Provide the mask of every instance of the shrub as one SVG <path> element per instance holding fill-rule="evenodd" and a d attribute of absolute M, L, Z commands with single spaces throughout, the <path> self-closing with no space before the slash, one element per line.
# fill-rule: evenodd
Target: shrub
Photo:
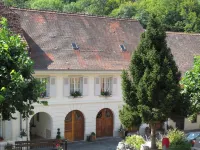
<path fill-rule="evenodd" d="M 108 91 L 101 91 L 101 95 L 104 96 L 110 96 L 112 94 Z"/>
<path fill-rule="evenodd" d="M 126 137 L 125 143 L 126 143 L 137 150 L 140 150 L 141 145 L 145 143 L 145 141 L 142 136 L 136 135 L 131 135 L 133 136 Z"/>
<path fill-rule="evenodd" d="M 97 135 L 93 132 L 90 134 L 93 136 Z"/>
<path fill-rule="evenodd" d="M 83 96 L 82 95 L 80 91 L 76 91 L 72 92 L 69 94 L 75 98 L 79 96 Z"/>
<path fill-rule="evenodd" d="M 60 128 L 57 129 L 57 134 L 56 139 L 61 139 L 60 132 Z"/>
<path fill-rule="evenodd" d="M 184 132 L 180 131 L 176 129 L 172 129 L 174 130 L 169 130 L 168 135 L 168 136 L 170 143 L 170 150 L 190 150 L 191 148 L 191 144 L 187 141 L 185 137 Z"/>

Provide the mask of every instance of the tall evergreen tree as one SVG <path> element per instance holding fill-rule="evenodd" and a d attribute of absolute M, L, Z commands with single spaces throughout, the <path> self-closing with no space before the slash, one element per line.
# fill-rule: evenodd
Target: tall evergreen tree
<path fill-rule="evenodd" d="M 124 126 L 129 127 L 135 125 L 137 126 L 141 123 L 146 123 L 150 125 L 151 129 L 151 147 L 156 148 L 155 134 L 156 130 L 156 122 L 159 121 L 163 122 L 169 118 L 174 114 L 185 112 L 186 113 L 181 115 L 187 115 L 187 105 L 185 105 L 187 101 L 181 98 L 179 81 L 180 77 L 180 72 L 179 72 L 170 50 L 167 46 L 166 38 L 166 34 L 160 22 L 155 16 L 149 18 L 150 19 L 147 26 L 147 30 L 141 35 L 141 40 L 139 45 L 137 49 L 132 56 L 131 62 L 128 70 L 122 72 L 122 83 L 123 97 L 125 104 L 120 112 L 120 120 Z"/>

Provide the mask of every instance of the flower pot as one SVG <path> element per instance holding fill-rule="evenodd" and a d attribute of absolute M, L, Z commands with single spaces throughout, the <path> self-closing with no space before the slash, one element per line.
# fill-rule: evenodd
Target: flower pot
<path fill-rule="evenodd" d="M 119 133 L 119 137 L 123 138 L 124 136 L 124 132 L 122 130 L 121 132 L 117 132 Z"/>
<path fill-rule="evenodd" d="M 96 135 L 91 135 L 91 141 L 95 141 L 96 139 Z"/>

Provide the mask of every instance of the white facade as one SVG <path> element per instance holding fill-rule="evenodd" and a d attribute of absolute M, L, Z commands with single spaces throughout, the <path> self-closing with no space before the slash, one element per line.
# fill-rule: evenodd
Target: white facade
<path fill-rule="evenodd" d="M 96 117 L 99 111 L 104 108 L 108 108 L 112 111 L 113 115 L 113 136 L 118 136 L 118 130 L 120 126 L 119 113 L 119 109 L 122 108 L 123 100 L 122 102 L 121 81 L 121 71 L 111 71 L 113 72 L 105 71 L 72 71 L 68 71 L 64 72 L 58 71 L 36 71 L 34 76 L 37 78 L 42 77 L 50 77 L 50 81 L 53 78 L 55 82 L 52 86 L 50 82 L 50 97 L 40 99 L 43 100 L 48 101 L 48 106 L 44 106 L 40 104 L 35 104 L 34 114 L 40 112 L 44 112 L 42 117 L 40 114 L 40 120 L 41 121 L 37 122 L 37 116 L 34 117 L 34 121 L 36 126 L 37 134 L 42 137 L 46 138 L 48 136 L 46 132 L 50 132 L 51 138 L 55 138 L 57 134 L 57 128 L 60 128 L 61 137 L 64 137 L 64 121 L 66 116 L 70 111 L 77 110 L 81 111 L 84 117 L 84 139 L 92 132 L 96 132 Z M 87 92 L 80 97 L 74 98 L 70 96 L 66 96 L 66 89 L 64 79 L 76 76 L 80 76 L 86 78 L 88 82 L 82 88 Z M 116 84 L 112 87 L 113 93 L 111 96 L 105 97 L 106 96 L 97 95 L 98 92 L 94 90 L 96 90 L 95 79 L 101 77 L 107 77 L 111 77 L 116 80 L 111 84 Z M 16 112 L 17 120 L 8 121 L 11 123 L 5 122 L 5 124 L 10 124 L 4 126 L 5 133 L 3 134 L 5 139 L 13 140 L 17 140 L 20 135 L 20 118 L 18 113 Z M 30 123 L 32 116 L 28 117 L 28 125 L 26 123 L 26 119 L 22 121 L 22 129 L 26 130 L 28 126 L 28 135 L 30 128 Z M 38 124 L 43 124 L 39 130 L 37 127 L 41 125 Z M 46 120 L 45 118 L 51 118 Z M 13 132 L 7 132 L 11 130 Z"/>
<path fill-rule="evenodd" d="M 184 129 L 185 131 L 190 130 L 196 130 L 200 129 L 200 115 L 197 115 L 197 117 L 196 122 L 193 122 L 191 121 L 187 118 L 184 119 Z M 175 128 L 176 126 L 176 124 L 173 120 L 169 119 L 168 124 Z"/>

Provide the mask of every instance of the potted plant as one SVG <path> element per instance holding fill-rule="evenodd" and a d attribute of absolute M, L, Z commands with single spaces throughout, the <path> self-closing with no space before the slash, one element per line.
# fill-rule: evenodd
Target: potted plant
<path fill-rule="evenodd" d="M 57 134 L 56 139 L 60 140 L 61 139 L 60 132 L 61 134 L 60 129 L 60 128 L 57 129 Z"/>
<path fill-rule="evenodd" d="M 72 92 L 69 94 L 75 98 L 83 95 L 81 93 L 80 91 L 75 91 L 73 92 Z"/>
<path fill-rule="evenodd" d="M 96 135 L 93 131 L 90 136 L 91 136 L 90 140 L 91 138 L 91 141 L 95 141 L 96 139 Z"/>
<path fill-rule="evenodd" d="M 7 146 L 6 144 L 4 148 L 6 149 L 4 150 L 12 150 L 13 149 L 13 145 L 8 143 L 7 142 Z"/>
<path fill-rule="evenodd" d="M 124 136 L 124 130 L 122 126 L 123 125 L 121 125 L 118 131 L 119 135 L 119 137 L 123 138 Z"/>
<path fill-rule="evenodd" d="M 111 96 L 111 93 L 107 90 L 105 91 L 101 91 L 101 95 L 104 96 Z"/>

